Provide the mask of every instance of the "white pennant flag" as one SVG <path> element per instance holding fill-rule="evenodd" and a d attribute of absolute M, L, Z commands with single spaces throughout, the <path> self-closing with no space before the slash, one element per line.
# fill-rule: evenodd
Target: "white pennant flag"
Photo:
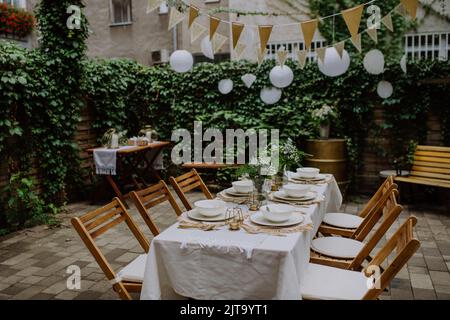
<path fill-rule="evenodd" d="M 243 54 L 247 47 L 246 45 L 242 43 L 238 43 L 235 48 L 234 50 L 236 55 L 236 58 L 239 59 L 241 58 Z"/>
<path fill-rule="evenodd" d="M 191 44 L 201 37 L 207 30 L 208 29 L 204 27 L 200 24 L 196 22 L 194 22 L 191 27 L 190 32 L 191 32 L 190 36 Z"/>
<path fill-rule="evenodd" d="M 168 30 L 170 30 L 180 23 L 184 18 L 185 17 L 183 13 L 182 13 L 174 7 L 171 7 L 169 17 L 169 21 Z"/>
<path fill-rule="evenodd" d="M 152 12 L 158 8 L 163 4 L 165 0 L 148 0 L 148 2 L 146 12 L 148 14 Z"/>
<path fill-rule="evenodd" d="M 227 37 L 224 36 L 218 33 L 216 33 L 213 38 L 212 40 L 212 44 L 214 53 L 216 53 L 223 47 L 227 40 Z"/>

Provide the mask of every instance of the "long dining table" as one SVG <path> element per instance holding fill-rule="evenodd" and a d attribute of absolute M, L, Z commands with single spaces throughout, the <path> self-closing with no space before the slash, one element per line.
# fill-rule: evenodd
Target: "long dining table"
<path fill-rule="evenodd" d="M 310 186 L 323 201 L 299 208 L 305 216 L 305 221 L 313 224 L 311 229 L 305 231 L 285 234 L 281 236 L 267 233 L 252 234 L 244 230 L 230 231 L 226 225 L 214 231 L 179 228 L 178 221 L 153 239 L 146 262 L 141 299 L 146 300 L 177 299 L 228 299 L 233 300 L 242 299 L 263 300 L 279 299 L 294 300 L 301 299 L 300 286 L 309 262 L 311 242 L 327 212 L 338 212 L 342 203 L 342 195 L 333 176 L 328 182 Z M 239 205 L 245 214 L 251 213 L 246 205 Z M 230 208 L 238 205 L 230 203 Z"/>

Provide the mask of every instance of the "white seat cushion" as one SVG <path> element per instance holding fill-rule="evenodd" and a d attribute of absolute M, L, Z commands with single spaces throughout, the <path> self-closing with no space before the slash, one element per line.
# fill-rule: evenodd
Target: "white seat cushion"
<path fill-rule="evenodd" d="M 310 263 L 305 275 L 302 279 L 301 286 L 301 294 L 303 299 L 339 300 L 358 300 L 362 299 L 368 290 L 367 279 L 362 272 L 358 272 Z"/>
<path fill-rule="evenodd" d="M 143 254 L 141 255 L 140 255 L 130 263 L 118 272 L 117 276 L 123 280 L 125 280 L 137 282 L 142 282 L 144 277 L 144 272 L 146 263 L 147 255 L 148 254 Z"/>
<path fill-rule="evenodd" d="M 346 238 L 338 237 L 331 237 L 323 237 L 317 238 L 313 240 L 311 246 L 313 250 L 317 252 L 328 256 L 345 259 L 352 259 L 356 257 L 363 247 L 365 243 L 355 240 Z"/>
<path fill-rule="evenodd" d="M 343 228 L 355 229 L 359 227 L 363 220 L 364 219 L 360 217 L 355 215 L 344 213 L 327 213 L 324 218 L 323 221 L 325 223 L 332 226 Z"/>

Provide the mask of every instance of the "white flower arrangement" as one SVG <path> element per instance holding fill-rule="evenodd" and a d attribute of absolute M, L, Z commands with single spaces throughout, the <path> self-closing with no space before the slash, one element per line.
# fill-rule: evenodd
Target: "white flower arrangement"
<path fill-rule="evenodd" d="M 317 120 L 321 122 L 329 121 L 331 119 L 336 117 L 336 112 L 334 108 L 328 105 L 323 105 L 321 108 L 313 110 L 312 113 L 312 117 Z"/>

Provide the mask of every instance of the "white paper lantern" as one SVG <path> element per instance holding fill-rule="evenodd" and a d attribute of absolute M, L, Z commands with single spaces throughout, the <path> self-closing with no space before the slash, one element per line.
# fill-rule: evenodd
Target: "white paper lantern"
<path fill-rule="evenodd" d="M 407 56 L 406 54 L 404 55 L 403 56 L 400 61 L 400 65 L 402 70 L 406 75 L 407 71 Z"/>
<path fill-rule="evenodd" d="M 273 104 L 277 103 L 281 98 L 282 92 L 283 91 L 279 89 L 274 87 L 266 87 L 261 90 L 260 95 L 261 100 L 265 103 L 270 105 Z"/>
<path fill-rule="evenodd" d="M 377 88 L 377 92 L 380 97 L 384 99 L 388 98 L 392 95 L 393 91 L 393 87 L 391 83 L 387 81 L 380 81 L 378 84 Z"/>
<path fill-rule="evenodd" d="M 209 38 L 209 36 L 207 36 L 203 38 L 201 42 L 201 50 L 204 55 L 210 59 L 214 60 L 214 53 L 212 43 Z"/>
<path fill-rule="evenodd" d="M 184 73 L 187 72 L 192 69 L 194 61 L 193 57 L 191 53 L 185 50 L 178 50 L 174 52 L 173 52 L 171 56 L 170 57 L 170 65 L 173 70 L 180 73 Z"/>
<path fill-rule="evenodd" d="M 275 87 L 280 88 L 285 88 L 289 86 L 292 82 L 294 78 L 294 76 L 293 72 L 290 67 L 286 66 L 288 65 L 285 65 L 281 66 L 276 66 L 270 71 L 269 78 L 271 82 Z"/>
<path fill-rule="evenodd" d="M 348 69 L 350 65 L 350 56 L 346 50 L 343 51 L 342 59 L 337 51 L 334 47 L 326 48 L 325 58 L 323 63 L 319 58 L 318 61 L 318 66 L 320 71 L 324 74 L 331 77 L 336 77 L 341 75 L 345 73 Z"/>
<path fill-rule="evenodd" d="M 384 67 L 385 61 L 383 53 L 380 50 L 374 49 L 368 52 L 365 56 L 363 62 L 364 67 L 368 73 L 375 75 L 378 75 L 384 72 Z"/>
<path fill-rule="evenodd" d="M 256 79 L 256 76 L 252 74 L 246 74 L 242 76 L 241 79 L 244 83 L 247 88 L 250 88 L 252 86 Z"/>
<path fill-rule="evenodd" d="M 219 92 L 221 92 L 223 94 L 227 94 L 231 92 L 233 89 L 233 81 L 229 79 L 224 79 L 220 81 L 219 82 L 218 86 Z"/>

